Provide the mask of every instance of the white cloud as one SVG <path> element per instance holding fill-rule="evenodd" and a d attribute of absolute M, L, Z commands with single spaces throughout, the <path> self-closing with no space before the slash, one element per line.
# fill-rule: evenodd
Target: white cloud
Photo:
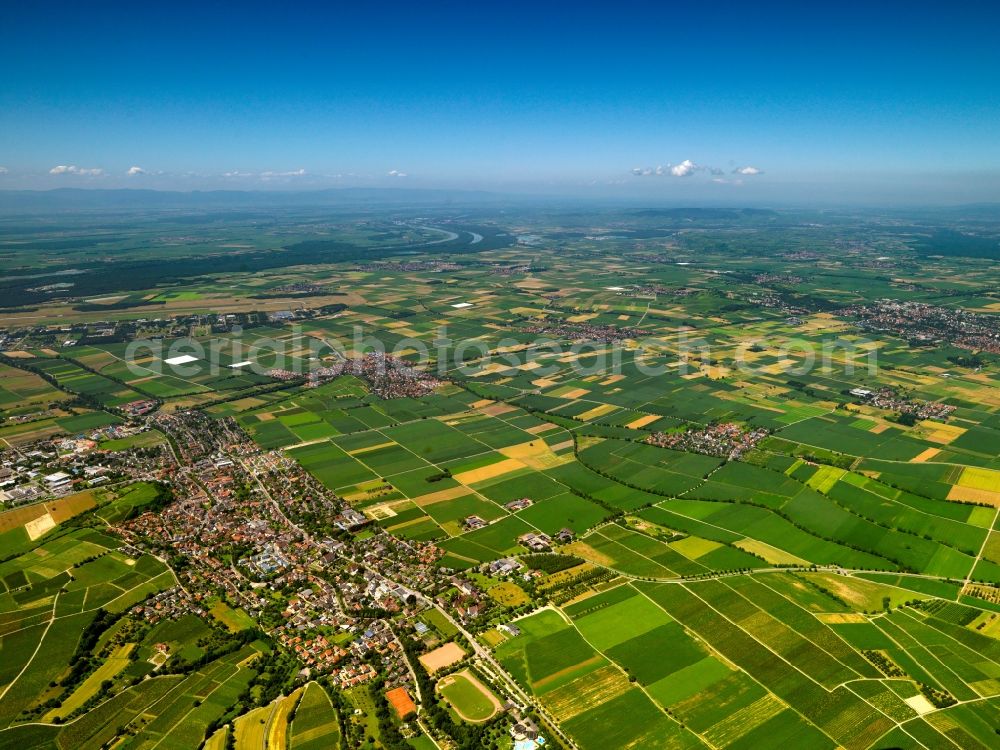
<path fill-rule="evenodd" d="M 138 166 L 131 166 L 127 171 L 127 176 L 133 176 L 146 174 L 146 171 L 142 168 Z"/>
<path fill-rule="evenodd" d="M 0 175 L 7 174 L 9 170 L 6 167 L 0 166 Z"/>
<path fill-rule="evenodd" d="M 699 171 L 707 170 L 714 174 L 720 174 L 721 170 L 703 167 L 698 165 L 690 159 L 686 159 L 678 164 L 668 164 L 665 166 L 659 165 L 654 168 L 650 167 L 636 167 L 631 170 L 631 173 L 636 176 L 660 176 L 671 175 L 677 177 L 687 177 Z"/>
<path fill-rule="evenodd" d="M 388 176 L 404 178 L 407 177 L 407 173 L 394 169 L 388 172 Z"/>
<path fill-rule="evenodd" d="M 300 169 L 288 171 L 264 171 L 259 173 L 251 172 L 244 172 L 237 169 L 221 174 L 225 178 L 257 178 L 263 181 L 268 181 L 281 178 L 289 178 L 305 176 L 309 174 L 305 169 L 301 168 Z"/>
<path fill-rule="evenodd" d="M 89 176 L 98 176 L 103 174 L 103 169 L 97 168 L 81 168 L 74 165 L 58 165 L 49 170 L 49 174 L 56 175 L 67 174 Z"/>
<path fill-rule="evenodd" d="M 670 173 L 676 177 L 686 177 L 691 175 L 700 169 L 694 162 L 689 159 L 686 159 L 679 164 L 670 166 Z"/>
<path fill-rule="evenodd" d="M 276 177 L 288 177 L 303 176 L 307 174 L 305 169 L 297 169 L 299 170 L 281 172 L 267 171 L 261 173 L 260 176 L 263 179 L 270 179 Z"/>
<path fill-rule="evenodd" d="M 724 169 L 713 166 L 700 165 L 688 158 L 677 164 L 669 164 L 653 168 L 649 167 L 633 167 L 630 173 L 635 176 L 658 176 L 689 177 L 699 172 L 704 172 L 711 177 L 713 182 L 733 184 L 740 184 L 740 180 L 731 180 L 723 179 L 727 173 Z M 752 176 L 763 174 L 763 169 L 749 165 L 733 169 L 732 174 L 744 176 Z"/>

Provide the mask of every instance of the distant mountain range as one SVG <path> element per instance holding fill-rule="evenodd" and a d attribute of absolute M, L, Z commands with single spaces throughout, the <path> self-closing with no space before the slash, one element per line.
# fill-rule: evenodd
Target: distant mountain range
<path fill-rule="evenodd" d="M 464 206 L 493 206 L 561 208 L 577 207 L 586 209 L 627 210 L 636 218 L 698 221 L 759 219 L 777 216 L 777 212 L 768 207 L 749 207 L 727 203 L 699 202 L 698 206 L 639 197 L 601 198 L 577 196 L 534 195 L 458 189 L 345 187 L 310 190 L 204 190 L 186 191 L 141 189 L 59 188 L 48 190 L 0 190 L 0 215 L 70 211 L 165 209 L 211 209 L 320 207 L 325 206 L 348 208 L 383 207 L 406 208 Z M 848 213 L 880 213 L 931 216 L 965 217 L 971 219 L 1000 220 L 1000 203 L 978 203 L 969 205 L 880 208 L 840 208 Z M 833 207 L 818 205 L 812 210 L 800 206 L 787 208 L 793 213 L 828 210 Z"/>
<path fill-rule="evenodd" d="M 221 190 L 184 192 L 141 189 L 99 189 L 60 188 L 49 190 L 16 190 L 0 191 L 0 214 L 57 210 L 192 208 L 330 206 L 398 205 L 402 206 L 425 205 L 473 204 L 524 201 L 525 197 L 470 190 L 375 188 L 336 188 L 307 191 L 255 191 Z"/>

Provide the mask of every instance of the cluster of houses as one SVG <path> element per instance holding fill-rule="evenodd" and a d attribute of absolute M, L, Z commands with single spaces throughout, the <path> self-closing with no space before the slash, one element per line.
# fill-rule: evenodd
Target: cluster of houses
<path fill-rule="evenodd" d="M 269 576 L 290 566 L 290 561 L 274 543 L 268 543 L 262 551 L 247 558 L 241 559 L 238 564 L 242 567 L 248 567 L 254 569 L 262 576 Z"/>
<path fill-rule="evenodd" d="M 489 522 L 477 515 L 472 515 L 467 517 L 463 521 L 463 528 L 467 531 L 471 531 L 483 528 L 489 525 Z"/>
<path fill-rule="evenodd" d="M 350 374 L 365 380 L 374 394 L 385 399 L 426 396 L 440 386 L 442 382 L 428 374 L 414 369 L 398 358 L 380 353 L 370 352 L 359 358 L 344 361 L 340 364 L 343 374 Z"/>
<path fill-rule="evenodd" d="M 131 417 L 139 417 L 148 414 L 157 408 L 159 404 L 156 400 L 143 399 L 127 403 L 120 407 L 124 413 Z"/>
<path fill-rule="evenodd" d="M 514 750 L 536 750 L 543 747 L 546 743 L 545 739 L 536 723 L 531 719 L 527 717 L 516 717 L 515 723 L 510 728 L 510 734 L 513 741 L 513 746 Z"/>
<path fill-rule="evenodd" d="M 861 387 L 857 387 L 849 390 L 849 395 L 853 396 L 863 402 L 881 409 L 899 412 L 901 414 L 911 414 L 918 419 L 929 419 L 946 420 L 955 409 L 955 406 L 939 402 L 933 402 L 902 397 L 892 387 L 884 387 L 874 390 Z"/>
<path fill-rule="evenodd" d="M 198 616 L 206 616 L 207 611 L 191 598 L 185 589 L 176 586 L 157 593 L 147 598 L 142 602 L 132 607 L 130 613 L 147 624 L 155 624 L 161 620 L 175 619 L 187 614 L 194 614 Z"/>
<path fill-rule="evenodd" d="M 273 634 L 281 645 L 293 652 L 306 667 L 310 669 L 311 673 L 331 673 L 341 661 L 349 656 L 349 652 L 336 643 L 331 642 L 322 634 L 318 634 L 312 637 L 306 637 L 287 630 L 283 629 Z"/>
<path fill-rule="evenodd" d="M 508 557 L 485 563 L 486 573 L 493 576 L 504 577 L 512 576 L 525 568 L 524 564 L 516 558 Z"/>
<path fill-rule="evenodd" d="M 969 312 L 960 308 L 941 307 L 913 301 L 882 299 L 873 303 L 848 307 L 839 313 L 844 316 L 854 318 L 856 326 L 863 330 L 881 333 L 886 332 L 908 340 L 926 344 L 948 342 L 962 348 L 1000 354 L 1000 322 L 996 315 Z"/>
<path fill-rule="evenodd" d="M 782 284 L 786 284 L 790 285 L 803 283 L 804 279 L 798 275 L 781 273 L 767 272 L 764 272 L 753 275 L 753 282 L 761 285 Z"/>
<path fill-rule="evenodd" d="M 89 343 L 125 342 L 142 338 L 153 339 L 176 339 L 191 335 L 192 331 L 211 325 L 214 332 L 224 331 L 236 324 L 248 329 L 266 321 L 264 314 L 252 312 L 226 315 L 201 314 L 166 317 L 55 325 L 39 325 L 23 328 L 12 334 L 0 334 L 0 348 L 6 350 L 54 347 L 69 348 Z M 216 322 L 221 319 L 228 319 L 228 326 L 220 328 Z"/>
<path fill-rule="evenodd" d="M 648 330 L 599 324 L 581 323 L 565 324 L 533 325 L 522 328 L 522 332 L 545 336 L 557 339 L 567 339 L 572 341 L 583 340 L 610 343 L 640 338 L 649 334 Z"/>
<path fill-rule="evenodd" d="M 98 486 L 123 476 L 146 477 L 155 471 L 155 462 L 140 456 L 98 451 L 98 440 L 104 439 L 103 429 L 76 436 L 49 438 L 24 446 L 13 447 L 0 452 L 0 506 L 9 508 L 46 498 L 63 496 L 72 492 Z"/>
<path fill-rule="evenodd" d="M 509 502 L 504 505 L 507 510 L 513 513 L 525 509 L 533 504 L 533 500 L 527 497 L 523 497 Z"/>
<path fill-rule="evenodd" d="M 356 271 L 377 272 L 427 272 L 436 273 L 463 269 L 461 265 L 448 261 L 402 261 L 384 262 L 380 261 L 371 263 L 360 264 L 355 267 Z"/>
<path fill-rule="evenodd" d="M 173 438 L 185 460 L 169 477 L 177 499 L 157 513 L 146 513 L 123 524 L 121 531 L 136 548 L 161 550 L 184 555 L 189 562 L 178 571 L 183 584 L 198 598 L 222 592 L 267 627 L 282 645 L 294 653 L 311 673 L 329 674 L 343 688 L 372 679 L 379 670 L 371 664 L 371 653 L 397 682 L 407 680 L 409 673 L 399 643 L 377 613 L 396 614 L 415 604 L 414 591 L 381 576 L 373 567 L 398 558 L 404 562 L 390 565 L 393 573 L 417 584 L 430 585 L 440 551 L 395 547 L 393 538 L 382 534 L 356 546 L 357 562 L 346 558 L 344 541 L 329 537 L 314 539 L 291 521 L 302 510 L 314 510 L 334 519 L 336 528 L 346 532 L 367 524 L 369 519 L 344 504 L 295 463 L 278 454 L 261 453 L 231 419 L 205 422 L 199 414 L 180 412 L 158 422 Z M 275 602 L 284 599 L 283 608 L 274 610 Z M 231 555 L 234 548 L 244 551 L 239 556 Z"/>
<path fill-rule="evenodd" d="M 531 551 L 540 553 L 550 551 L 552 544 L 552 538 L 541 532 L 529 532 L 520 536 L 517 541 Z"/>
<path fill-rule="evenodd" d="M 645 440 L 650 444 L 671 449 L 700 453 L 735 460 L 753 448 L 770 434 L 766 428 L 756 428 L 748 429 L 736 423 L 715 423 L 699 429 L 690 429 L 677 432 L 663 433 L 655 433 Z"/>

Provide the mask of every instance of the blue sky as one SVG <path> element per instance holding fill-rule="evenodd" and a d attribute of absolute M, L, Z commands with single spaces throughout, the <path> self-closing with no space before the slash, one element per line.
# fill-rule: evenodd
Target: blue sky
<path fill-rule="evenodd" d="M 719 201 L 846 200 L 948 202 L 1000 199 L 1000 43 L 1000 11 L 995 3 L 784 3 L 544 3 L 183 3 L 4 3 L 0 15 L 0 187 L 307 188 L 343 185 L 482 188 L 494 190 Z"/>

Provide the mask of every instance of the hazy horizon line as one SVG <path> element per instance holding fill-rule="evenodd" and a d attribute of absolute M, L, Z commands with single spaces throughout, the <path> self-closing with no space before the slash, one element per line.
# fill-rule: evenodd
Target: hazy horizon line
<path fill-rule="evenodd" d="M 551 192 L 537 192 L 465 187 L 400 186 L 367 186 L 354 185 L 318 187 L 260 187 L 166 188 L 144 187 L 62 186 L 47 188 L 0 188 L 0 196 L 44 197 L 71 194 L 87 194 L 94 197 L 101 194 L 147 194 L 183 197 L 232 195 L 252 197 L 281 196 L 286 198 L 337 193 L 405 194 L 416 197 L 421 194 L 443 196 L 476 196 L 483 200 L 503 201 L 560 202 L 595 205 L 625 205 L 635 207 L 690 209 L 707 208 L 792 210 L 867 209 L 872 210 L 927 209 L 1000 208 L 1000 201 L 977 200 L 931 202 L 926 200 L 862 200 L 846 201 L 820 197 L 796 200 L 755 198 L 748 195 L 681 198 L 677 196 L 658 196 L 645 194 L 593 195 Z"/>

